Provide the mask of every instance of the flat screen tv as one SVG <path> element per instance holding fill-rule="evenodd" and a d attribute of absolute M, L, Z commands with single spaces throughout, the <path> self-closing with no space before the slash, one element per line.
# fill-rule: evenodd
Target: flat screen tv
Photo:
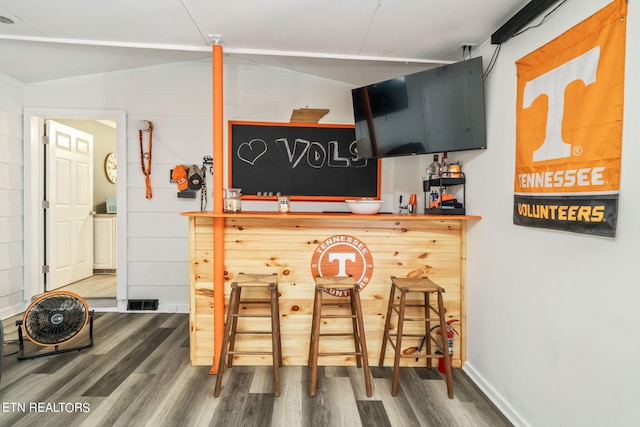
<path fill-rule="evenodd" d="M 376 158 L 481 149 L 486 148 L 484 97 L 482 58 L 478 57 L 358 88 L 352 90 L 358 158 Z"/>

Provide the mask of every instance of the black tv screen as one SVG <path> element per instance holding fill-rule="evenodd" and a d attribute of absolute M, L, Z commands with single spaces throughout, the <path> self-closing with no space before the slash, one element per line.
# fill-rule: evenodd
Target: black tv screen
<path fill-rule="evenodd" d="M 486 141 L 482 58 L 478 57 L 358 88 L 352 90 L 358 158 L 375 158 L 481 149 L 486 148 Z"/>

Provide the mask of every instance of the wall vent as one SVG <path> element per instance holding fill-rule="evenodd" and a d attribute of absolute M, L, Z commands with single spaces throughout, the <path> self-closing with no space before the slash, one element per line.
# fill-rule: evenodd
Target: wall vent
<path fill-rule="evenodd" d="M 133 300 L 128 300 L 127 310 L 158 310 L 158 299 L 135 299 Z"/>

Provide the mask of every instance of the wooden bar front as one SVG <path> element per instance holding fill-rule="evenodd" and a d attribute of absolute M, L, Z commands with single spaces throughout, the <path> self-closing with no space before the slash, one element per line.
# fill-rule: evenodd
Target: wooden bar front
<path fill-rule="evenodd" d="M 461 367 L 466 359 L 465 339 L 466 329 L 465 298 L 466 222 L 481 219 L 475 216 L 397 215 L 390 214 L 364 215 L 325 213 L 289 213 L 251 212 L 214 214 L 210 212 L 188 212 L 182 214 L 189 217 L 190 260 L 190 358 L 192 365 L 212 366 L 214 356 L 213 281 L 213 222 L 215 217 L 223 217 L 225 222 L 224 241 L 225 308 L 229 297 L 229 284 L 238 273 L 277 273 L 280 293 L 281 331 L 284 365 L 307 365 L 314 290 L 312 259 L 324 241 L 333 237 L 357 240 L 366 246 L 371 255 L 373 265 L 370 279 L 361 292 L 366 336 L 370 362 L 374 367 L 378 364 L 390 286 L 389 276 L 412 277 L 427 276 L 445 289 L 446 320 L 458 319 L 460 323 L 453 324 L 458 333 L 454 338 L 453 367 Z M 237 348 L 254 349 L 270 348 L 270 337 L 253 336 L 243 341 L 239 336 Z M 341 348 L 352 349 L 353 341 L 328 337 L 321 339 L 320 344 L 335 351 Z M 270 356 L 243 356 L 236 363 L 243 365 L 271 365 Z M 355 364 L 354 357 L 321 358 L 319 364 L 340 366 Z M 402 348 L 407 351 L 420 345 L 418 338 L 404 338 Z M 417 366 L 425 362 L 412 359 L 402 359 L 402 365 Z M 388 345 L 385 365 L 393 364 L 392 349 Z M 406 323 L 409 332 L 423 325 L 419 322 Z M 335 329 L 345 324 L 331 322 L 322 327 Z"/>

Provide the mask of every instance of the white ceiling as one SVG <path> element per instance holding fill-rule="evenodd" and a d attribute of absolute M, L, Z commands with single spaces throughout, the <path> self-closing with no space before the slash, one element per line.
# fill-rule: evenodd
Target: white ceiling
<path fill-rule="evenodd" d="M 366 84 L 462 59 L 461 43 L 483 44 L 503 24 L 529 1 L 524 0 L 325 0 L 313 2 L 302 0 L 150 0 L 0 0 L 0 15 L 12 19 L 15 24 L 0 24 L 0 72 L 24 83 L 28 83 L 177 62 L 208 59 L 211 54 L 212 34 L 222 35 L 224 52 L 228 55 L 358 85 Z"/>

